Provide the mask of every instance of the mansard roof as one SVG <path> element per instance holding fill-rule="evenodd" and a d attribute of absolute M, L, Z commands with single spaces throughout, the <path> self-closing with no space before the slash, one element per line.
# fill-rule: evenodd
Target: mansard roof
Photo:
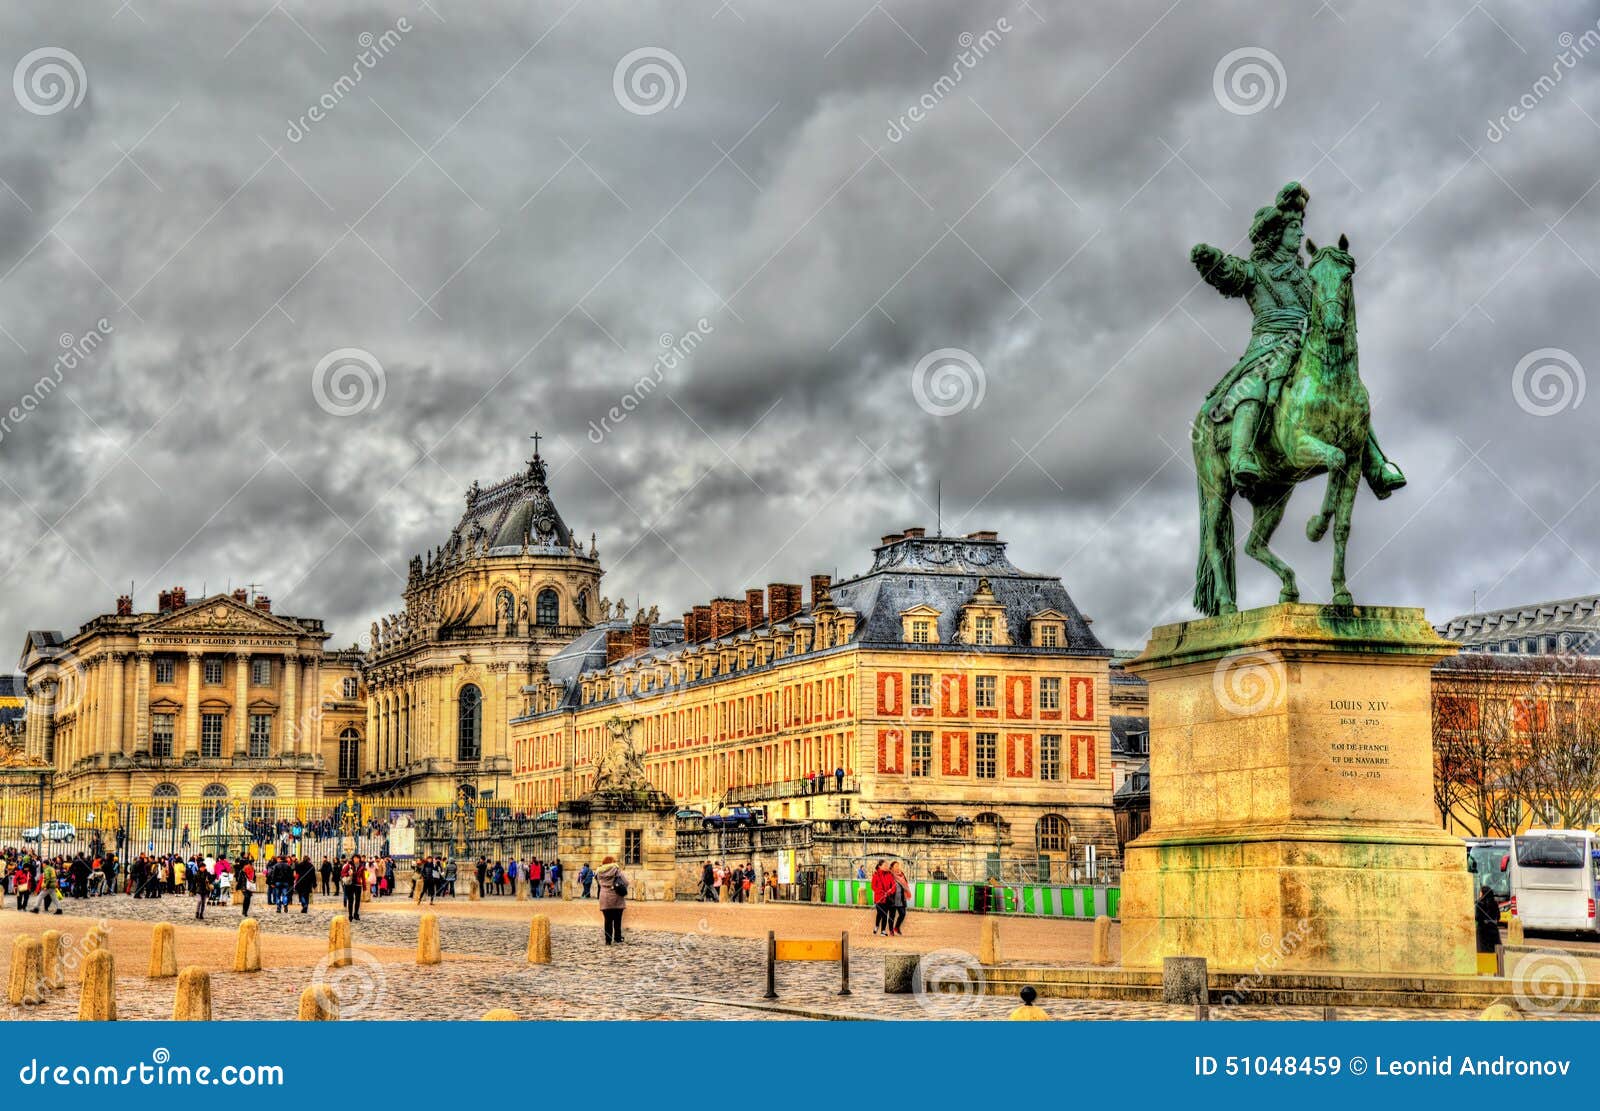
<path fill-rule="evenodd" d="M 485 488 L 475 481 L 466 493 L 466 510 L 445 544 L 445 554 L 454 555 L 479 549 L 487 538 L 490 549 L 521 549 L 525 544 L 530 549 L 566 554 L 574 547 L 574 537 L 554 505 L 548 488 L 546 466 L 536 451 L 524 470 Z"/>
<path fill-rule="evenodd" d="M 1439 634 L 1470 648 L 1550 638 L 1549 643 L 1536 645 L 1534 651 L 1566 651 L 1589 652 L 1600 651 L 1600 594 L 1537 603 L 1491 611 L 1460 615 L 1437 627 Z"/>

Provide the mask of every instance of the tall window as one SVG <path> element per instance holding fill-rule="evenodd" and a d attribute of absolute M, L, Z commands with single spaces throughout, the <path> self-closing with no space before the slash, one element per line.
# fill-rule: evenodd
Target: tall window
<path fill-rule="evenodd" d="M 168 657 L 157 657 L 154 662 L 154 682 L 158 684 L 170 684 L 174 682 L 175 667 L 173 658 Z"/>
<path fill-rule="evenodd" d="M 547 588 L 538 594 L 536 604 L 536 622 L 542 626 L 553 626 L 558 624 L 559 618 L 559 597 L 554 589 Z"/>
<path fill-rule="evenodd" d="M 251 714 L 249 721 L 249 733 L 248 740 L 250 757 L 258 759 L 267 758 L 270 754 L 272 727 L 272 716 L 268 714 Z"/>
<path fill-rule="evenodd" d="M 205 657 L 203 661 L 202 674 L 203 682 L 208 685 L 220 685 L 223 681 L 223 660 L 219 657 Z"/>
<path fill-rule="evenodd" d="M 348 700 L 353 700 L 359 698 L 359 680 L 354 677 L 345 677 L 342 683 L 343 697 Z"/>
<path fill-rule="evenodd" d="M 150 827 L 153 831 L 176 828 L 177 816 L 177 801 L 179 794 L 177 786 L 171 783 L 161 783 L 152 790 L 152 802 L 150 812 Z"/>
<path fill-rule="evenodd" d="M 351 785 L 359 780 L 359 759 L 360 733 L 353 727 L 349 727 L 341 732 L 339 740 L 338 772 L 341 785 Z"/>
<path fill-rule="evenodd" d="M 932 675 L 928 673 L 913 673 L 910 677 L 910 704 L 914 707 L 932 707 Z"/>
<path fill-rule="evenodd" d="M 252 685 L 261 687 L 270 686 L 272 679 L 271 659 L 266 657 L 257 657 L 250 660 L 251 673 L 250 680 Z"/>
<path fill-rule="evenodd" d="M 1040 626 L 1040 646 L 1047 647 L 1058 647 L 1060 639 L 1060 626 L 1054 623 L 1048 623 Z"/>
<path fill-rule="evenodd" d="M 477 761 L 481 754 L 481 693 L 475 685 L 468 684 L 462 687 L 458 696 L 458 761 Z"/>
<path fill-rule="evenodd" d="M 926 777 L 931 775 L 933 760 L 933 735 L 931 731 L 918 731 L 911 732 L 910 774 L 914 777 Z"/>
<path fill-rule="evenodd" d="M 1069 826 L 1067 819 L 1057 814 L 1046 814 L 1039 821 L 1037 827 L 1037 844 L 1039 852 L 1065 852 L 1069 844 Z"/>
<path fill-rule="evenodd" d="M 995 641 L 995 618 L 991 617 L 979 617 L 975 619 L 974 643 L 980 645 L 993 645 Z"/>
<path fill-rule="evenodd" d="M 270 784 L 260 784 L 252 789 L 250 799 L 250 818 L 255 822 L 274 820 L 276 791 Z"/>
<path fill-rule="evenodd" d="M 1040 681 L 1039 696 L 1039 705 L 1041 710 L 1052 711 L 1059 711 L 1061 704 L 1061 679 L 1057 677 L 1042 677 Z"/>
<path fill-rule="evenodd" d="M 911 627 L 911 639 L 913 643 L 924 644 L 930 643 L 931 637 L 931 622 L 925 619 L 912 620 Z"/>
<path fill-rule="evenodd" d="M 151 714 L 151 756 L 163 759 L 171 758 L 173 754 L 175 715 L 167 713 Z"/>
<path fill-rule="evenodd" d="M 222 741 L 224 721 L 224 715 L 217 713 L 202 713 L 201 721 L 200 754 L 202 758 L 214 759 L 222 757 Z"/>
<path fill-rule="evenodd" d="M 975 735 L 974 756 L 974 773 L 977 779 L 992 779 L 996 778 L 997 758 L 997 733 L 981 732 Z"/>
<path fill-rule="evenodd" d="M 1046 781 L 1057 781 L 1061 780 L 1062 762 L 1061 736 L 1046 734 L 1040 737 L 1040 779 Z"/>
<path fill-rule="evenodd" d="M 222 783 L 212 783 L 203 790 L 200 814 L 201 830 L 208 830 L 215 825 L 218 819 L 224 816 L 224 807 L 227 796 L 227 789 Z"/>
<path fill-rule="evenodd" d="M 637 866 L 642 865 L 642 829 L 626 829 L 624 833 L 624 865 Z"/>
<path fill-rule="evenodd" d="M 974 681 L 975 687 L 974 705 L 978 709 L 996 709 L 997 676 L 991 675 L 977 675 Z"/>

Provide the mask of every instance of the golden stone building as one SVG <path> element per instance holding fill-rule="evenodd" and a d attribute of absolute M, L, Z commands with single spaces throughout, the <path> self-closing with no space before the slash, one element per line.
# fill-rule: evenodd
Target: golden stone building
<path fill-rule="evenodd" d="M 798 585 L 780 583 L 692 608 L 680 622 L 603 622 L 557 654 L 529 690 L 526 712 L 511 723 L 515 766 L 514 805 L 526 813 L 543 812 L 588 790 L 612 720 L 631 718 L 651 783 L 686 805 L 710 810 L 733 804 L 767 804 L 771 818 L 873 817 L 972 822 L 984 851 L 1027 861 L 1082 861 L 1089 846 L 1113 852 L 1110 652 L 1095 638 L 1059 579 L 1016 569 L 995 532 L 935 538 L 915 529 L 884 537 L 868 573 L 836 583 L 813 575 L 808 606 Z"/>
<path fill-rule="evenodd" d="M 512 786 L 509 721 L 522 707 L 522 689 L 557 651 L 590 628 L 611 607 L 598 596 L 602 570 L 592 538 L 587 550 L 568 528 L 551 500 L 544 463 L 536 451 L 523 471 L 484 489 L 476 481 L 466 493 L 466 511 L 442 546 L 411 560 L 402 611 L 374 623 L 364 664 L 367 689 L 367 721 L 358 759 L 360 789 L 367 795 L 452 798 L 460 791 L 483 798 L 503 798 Z"/>
<path fill-rule="evenodd" d="M 54 767 L 54 798 L 68 802 L 137 797 L 187 802 L 230 797 L 250 800 L 259 813 L 269 812 L 277 798 L 318 796 L 323 780 L 321 709 L 325 631 L 320 620 L 273 614 L 269 598 L 240 590 L 190 603 L 183 587 L 161 592 L 156 613 L 135 613 L 131 597 L 120 597 L 115 612 L 95 617 L 69 638 L 56 631 L 30 631 L 21 660 L 28 696 L 24 741 L 26 753 Z"/>

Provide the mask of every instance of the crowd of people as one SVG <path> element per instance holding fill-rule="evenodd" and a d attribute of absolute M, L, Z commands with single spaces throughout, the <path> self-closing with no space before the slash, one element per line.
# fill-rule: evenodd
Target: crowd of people
<path fill-rule="evenodd" d="M 0 850 L 0 865 L 3 869 L 4 894 L 15 896 L 17 910 L 61 914 L 60 901 L 66 899 L 86 899 L 112 890 L 119 872 L 119 866 L 114 854 L 62 853 L 50 856 L 12 848 Z"/>

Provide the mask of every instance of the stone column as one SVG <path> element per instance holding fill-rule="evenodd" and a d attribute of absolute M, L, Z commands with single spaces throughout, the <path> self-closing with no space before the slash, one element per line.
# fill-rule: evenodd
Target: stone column
<path fill-rule="evenodd" d="M 313 730 L 318 728 L 318 718 L 320 711 L 320 679 L 317 656 L 308 656 L 301 661 L 300 674 L 301 683 L 298 713 L 301 733 L 309 742 Z"/>
<path fill-rule="evenodd" d="M 184 755 L 192 753 L 198 756 L 200 748 L 200 722 L 199 707 L 203 653 L 195 648 L 187 651 L 187 664 L 186 681 L 187 687 L 184 711 Z"/>
<path fill-rule="evenodd" d="M 152 652 L 140 649 L 137 653 L 137 670 L 134 723 L 135 751 L 139 753 L 148 753 L 150 749 L 150 697 Z"/>
<path fill-rule="evenodd" d="M 233 754 L 236 756 L 248 753 L 247 745 L 249 713 L 248 690 L 250 655 L 247 651 L 240 650 L 235 652 L 235 719 Z"/>
<path fill-rule="evenodd" d="M 125 676 L 128 653 L 124 651 L 116 651 L 112 653 L 111 688 L 109 728 L 101 750 L 120 754 L 124 752 L 125 698 Z"/>
<path fill-rule="evenodd" d="M 309 749 L 305 746 L 297 711 L 301 666 L 298 652 L 290 651 L 284 655 L 280 680 L 279 720 L 282 739 L 281 746 L 283 752 L 288 755 L 297 755 Z"/>

